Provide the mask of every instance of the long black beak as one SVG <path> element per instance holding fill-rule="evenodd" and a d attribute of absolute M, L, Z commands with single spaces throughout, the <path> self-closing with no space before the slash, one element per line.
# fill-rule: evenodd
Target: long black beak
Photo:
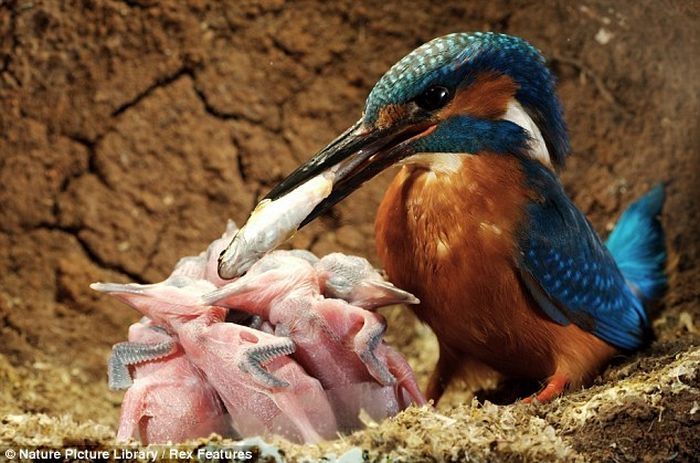
<path fill-rule="evenodd" d="M 333 188 L 329 196 L 319 203 L 301 224 L 299 228 L 304 226 L 357 189 L 363 184 L 388 167 L 413 153 L 409 143 L 412 138 L 428 128 L 425 124 L 406 122 L 384 129 L 366 128 L 361 119 L 319 152 L 307 162 L 299 167 L 270 191 L 265 198 L 274 200 L 288 193 L 311 178 L 336 166 Z"/>

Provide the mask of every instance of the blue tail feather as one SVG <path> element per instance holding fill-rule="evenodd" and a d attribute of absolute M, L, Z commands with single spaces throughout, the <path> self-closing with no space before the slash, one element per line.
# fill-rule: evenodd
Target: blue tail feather
<path fill-rule="evenodd" d="M 623 213 L 614 229 L 607 240 L 606 245 L 613 256 L 620 270 L 630 286 L 643 300 L 654 299 L 661 295 L 667 284 L 667 275 L 665 270 L 666 258 L 666 253 L 663 230 L 659 218 L 665 196 L 663 184 L 659 184 L 641 198 L 629 206 L 627 210 Z"/>

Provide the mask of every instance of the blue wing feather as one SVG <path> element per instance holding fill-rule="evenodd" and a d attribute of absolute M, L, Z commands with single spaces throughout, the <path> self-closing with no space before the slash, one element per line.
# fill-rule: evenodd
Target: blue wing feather
<path fill-rule="evenodd" d="M 621 349 L 630 350 L 637 349 L 644 343 L 648 329 L 648 319 L 641 302 L 629 288 L 613 257 L 597 235 L 590 223 L 565 194 L 561 185 L 554 174 L 542 165 L 533 161 L 524 161 L 529 183 L 538 198 L 529 203 L 526 214 L 527 219 L 523 226 L 519 237 L 520 255 L 519 264 L 524 283 L 541 309 L 555 322 L 564 325 L 573 323 Z"/>

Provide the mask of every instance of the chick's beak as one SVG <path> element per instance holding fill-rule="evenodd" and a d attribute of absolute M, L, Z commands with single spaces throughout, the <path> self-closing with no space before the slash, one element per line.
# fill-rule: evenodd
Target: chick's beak
<path fill-rule="evenodd" d="M 412 153 L 410 141 L 428 132 L 432 127 L 425 123 L 399 123 L 387 128 L 366 127 L 361 119 L 273 188 L 265 198 L 274 200 L 292 191 L 303 183 L 329 169 L 335 169 L 333 185 L 330 195 L 317 205 L 301 224 L 300 228 L 309 223 L 379 173 Z"/>

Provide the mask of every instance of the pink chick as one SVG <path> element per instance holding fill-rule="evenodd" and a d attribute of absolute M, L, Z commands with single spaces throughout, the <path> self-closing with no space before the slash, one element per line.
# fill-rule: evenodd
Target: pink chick
<path fill-rule="evenodd" d="M 244 326 L 224 322 L 227 309 L 202 304 L 201 296 L 215 289 L 214 283 L 176 275 L 160 283 L 151 285 L 125 284 L 92 284 L 93 289 L 111 294 L 121 299 L 158 324 L 176 334 L 189 360 L 202 371 L 221 398 L 232 420 L 233 426 L 243 436 L 279 434 L 297 442 L 317 442 L 336 434 L 335 417 L 319 381 L 311 377 L 289 356 L 296 349 L 292 341 Z"/>
<path fill-rule="evenodd" d="M 409 292 L 400 289 L 384 279 L 379 272 L 370 263 L 367 259 L 357 256 L 345 255 L 341 253 L 332 253 L 325 256 L 313 265 L 318 275 L 322 293 L 327 297 L 342 299 L 355 306 L 370 310 L 380 307 L 397 304 L 417 304 L 421 301 Z"/>
<path fill-rule="evenodd" d="M 360 426 L 356 414 L 362 407 L 376 420 L 398 413 L 405 401 L 397 386 L 405 387 L 418 404 L 425 403 L 412 375 L 406 375 L 407 364 L 398 362 L 394 351 L 381 343 L 385 327 L 384 319 L 379 315 L 352 305 L 340 299 L 326 299 L 320 293 L 319 279 L 313 266 L 306 260 L 284 251 L 275 251 L 265 256 L 253 265 L 245 276 L 203 297 L 204 303 L 234 308 L 256 314 L 274 325 L 276 334 L 290 337 L 296 346 L 294 356 L 311 375 L 319 379 L 331 396 L 343 432 Z M 404 383 L 396 383 L 397 375 Z"/>
<path fill-rule="evenodd" d="M 217 268 L 219 256 L 226 248 L 238 231 L 236 224 L 232 220 L 228 220 L 226 228 L 221 237 L 210 243 L 206 250 L 195 256 L 187 256 L 180 259 L 175 266 L 171 276 L 178 275 L 186 276 L 195 279 L 204 279 L 212 283 L 217 286 L 221 286 L 231 281 L 229 280 L 224 280 L 219 277 Z"/>
<path fill-rule="evenodd" d="M 226 436 L 232 434 L 225 412 L 216 392 L 207 382 L 202 373 L 185 356 L 181 346 L 164 330 L 154 325 L 147 318 L 129 327 L 129 341 L 115 345 L 110 360 L 110 387 L 117 389 L 129 387 L 124 397 L 117 436 L 117 441 L 125 441 L 131 438 L 139 438 L 143 444 L 155 443 L 179 442 L 215 433 Z"/>

